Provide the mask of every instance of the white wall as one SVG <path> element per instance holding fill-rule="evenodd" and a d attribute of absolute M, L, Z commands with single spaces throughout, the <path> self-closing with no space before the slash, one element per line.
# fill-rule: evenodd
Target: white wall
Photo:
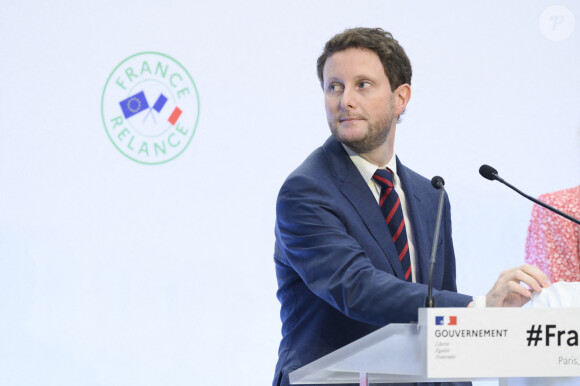
<path fill-rule="evenodd" d="M 0 385 L 208 385 L 217 375 L 223 385 L 267 385 L 272 379 L 280 332 L 272 252 L 275 198 L 284 177 L 329 135 L 314 64 L 326 39 L 350 26 L 379 26 L 391 31 L 406 49 L 414 67 L 412 100 L 398 129 L 397 152 L 404 162 L 426 176 L 442 175 L 451 196 L 460 291 L 484 295 L 502 269 L 521 263 L 531 204 L 506 188 L 481 178 L 476 171 L 483 162 L 497 167 L 503 177 L 533 196 L 577 185 L 580 178 L 580 29 L 576 28 L 566 40 L 549 40 L 573 25 L 568 15 L 564 23 L 540 29 L 541 13 L 554 3 L 546 1 L 358 1 L 248 1 L 244 2 L 150 1 L 59 2 L 5 1 L 0 8 L 0 306 Z M 101 98 L 106 80 L 117 65 L 131 55 L 148 50 L 163 53 L 179 61 L 191 75 L 199 91 L 200 113 L 194 139 L 180 157 L 160 165 L 142 165 L 123 156 L 107 137 L 101 116 Z M 579 19 L 580 4 L 570 0 L 558 2 Z"/>

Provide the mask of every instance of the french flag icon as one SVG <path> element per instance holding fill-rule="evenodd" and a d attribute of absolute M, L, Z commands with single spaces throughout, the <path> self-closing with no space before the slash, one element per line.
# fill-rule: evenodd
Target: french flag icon
<path fill-rule="evenodd" d="M 154 105 L 153 109 L 157 111 L 157 113 L 160 113 L 163 108 L 168 100 L 168 98 L 166 97 L 161 93 Z M 183 111 L 178 107 L 175 107 L 167 120 L 171 123 L 170 124 L 174 126 L 181 115 Z"/>
<path fill-rule="evenodd" d="M 457 325 L 457 316 L 436 316 L 435 319 L 435 324 L 438 325 Z"/>

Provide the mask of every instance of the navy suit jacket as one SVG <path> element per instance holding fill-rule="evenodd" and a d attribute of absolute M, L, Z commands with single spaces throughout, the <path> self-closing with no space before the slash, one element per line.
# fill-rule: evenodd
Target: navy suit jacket
<path fill-rule="evenodd" d="M 368 185 L 339 142 L 331 136 L 323 146 L 314 151 L 287 179 L 280 190 L 276 206 L 275 249 L 274 257 L 278 284 L 277 296 L 281 304 L 282 338 L 273 386 L 288 384 L 288 373 L 390 323 L 417 322 L 417 309 L 423 307 L 427 293 L 428 269 L 440 191 L 433 188 L 428 180 L 402 165 L 397 158 L 397 172 L 406 195 L 415 241 L 417 283 L 406 282 L 396 249 L 379 207 Z M 434 273 L 434 299 L 437 307 L 466 306 L 473 298 L 456 293 L 455 262 L 451 233 L 450 207 L 446 196 Z"/>

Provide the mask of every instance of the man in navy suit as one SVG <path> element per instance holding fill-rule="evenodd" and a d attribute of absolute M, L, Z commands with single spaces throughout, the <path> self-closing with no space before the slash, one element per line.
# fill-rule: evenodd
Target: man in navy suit
<path fill-rule="evenodd" d="M 277 200 L 275 263 L 279 289 L 277 295 L 281 303 L 282 336 L 273 386 L 289 384 L 289 373 L 389 323 L 405 323 L 417 321 L 417 310 L 425 304 L 427 276 L 439 195 L 428 180 L 403 165 L 394 152 L 396 124 L 411 97 L 411 64 L 403 49 L 391 35 L 381 29 L 354 28 L 337 35 L 328 42 L 318 61 L 318 75 L 324 92 L 327 117 L 332 136 L 309 156 L 284 182 Z M 461 307 L 470 305 L 473 297 L 457 293 L 449 201 L 446 197 L 433 279 L 435 304 L 439 307 Z M 504 272 L 487 296 L 488 306 L 521 305 L 532 294 L 520 281 L 536 291 L 550 284 L 546 276 L 533 266 L 524 265 Z M 373 176 L 378 168 L 392 171 L 394 189 L 398 194 L 404 218 L 411 268 L 406 273 L 379 204 L 381 189 Z"/>

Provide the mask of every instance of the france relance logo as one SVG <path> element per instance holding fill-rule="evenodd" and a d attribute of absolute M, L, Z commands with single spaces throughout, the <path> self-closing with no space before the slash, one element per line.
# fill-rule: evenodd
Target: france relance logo
<path fill-rule="evenodd" d="M 173 160 L 184 152 L 193 138 L 199 118 L 199 98 L 196 86 L 188 71 L 178 62 L 165 54 L 150 52 L 146 52 L 133 55 L 121 62 L 113 71 L 107 80 L 103 92 L 101 106 L 102 119 L 109 139 L 120 152 L 128 158 L 143 164 L 160 164 Z"/>

